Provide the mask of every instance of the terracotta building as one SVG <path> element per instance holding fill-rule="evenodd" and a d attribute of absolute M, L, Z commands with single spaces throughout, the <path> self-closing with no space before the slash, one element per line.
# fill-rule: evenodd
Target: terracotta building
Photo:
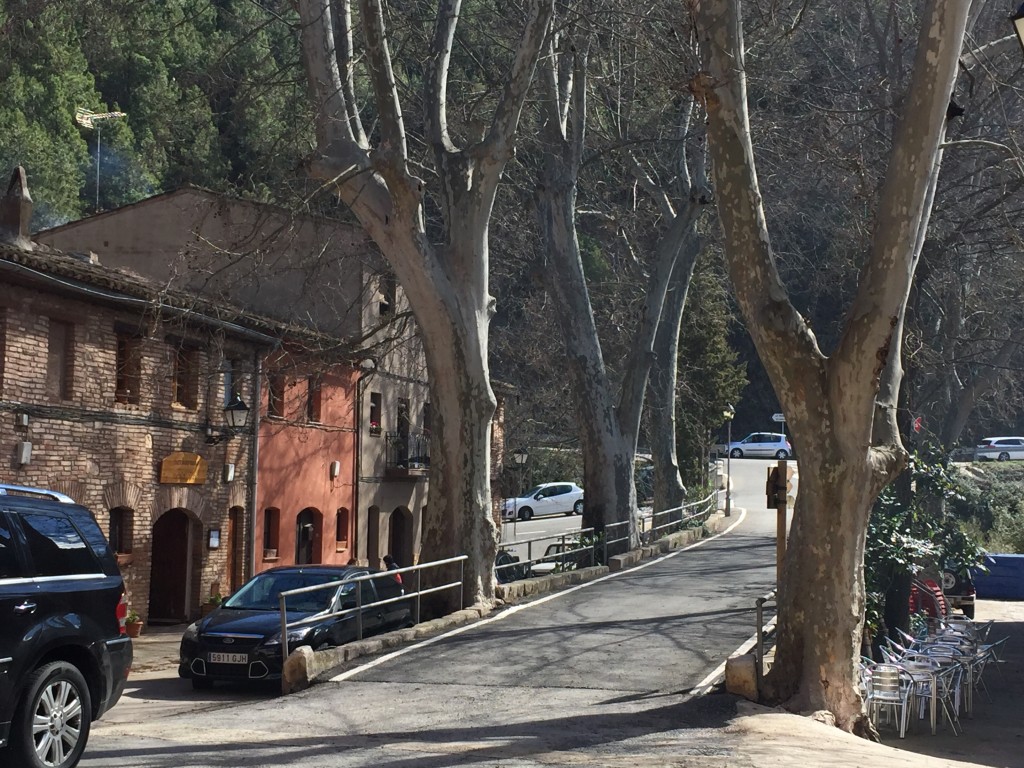
<path fill-rule="evenodd" d="M 230 591 L 250 573 L 256 431 L 254 418 L 242 429 L 229 428 L 226 418 L 244 402 L 258 403 L 256 371 L 280 338 L 272 325 L 237 310 L 100 263 L 92 253 L 64 252 L 32 242 L 27 235 L 32 203 L 20 168 L 0 204 L 0 421 L 0 481 L 63 491 L 93 511 L 118 554 L 132 608 L 152 621 L 180 622 L 197 614 L 201 603 L 214 591 Z"/>

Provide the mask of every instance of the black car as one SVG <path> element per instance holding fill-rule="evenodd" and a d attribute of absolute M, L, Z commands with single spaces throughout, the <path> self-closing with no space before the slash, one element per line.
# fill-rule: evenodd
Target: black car
<path fill-rule="evenodd" d="M 0 765 L 30 768 L 73 768 L 85 749 L 91 725 L 122 696 L 134 651 L 124 626 L 127 610 L 123 580 L 106 539 L 91 513 L 63 494 L 47 490 L 0 484 Z"/>
<path fill-rule="evenodd" d="M 256 575 L 213 612 L 188 627 L 181 641 L 179 675 L 191 679 L 194 688 L 208 688 L 216 680 L 237 682 L 280 679 L 282 668 L 280 594 L 291 590 L 339 582 L 336 586 L 292 596 L 287 599 L 287 622 L 303 622 L 287 630 L 289 651 L 306 644 L 317 650 L 350 642 L 359 636 L 356 610 L 337 617 L 331 614 L 367 605 L 360 611 L 362 637 L 412 625 L 412 613 L 408 599 L 382 605 L 370 604 L 402 597 L 404 588 L 392 573 L 357 567 L 305 565 L 274 568 Z M 380 574 L 377 578 L 360 581 L 352 580 L 370 574 Z M 357 603 L 357 588 L 362 592 Z"/>

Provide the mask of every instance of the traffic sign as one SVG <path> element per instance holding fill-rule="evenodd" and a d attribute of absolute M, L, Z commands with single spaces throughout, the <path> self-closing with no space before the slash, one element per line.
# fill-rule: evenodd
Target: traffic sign
<path fill-rule="evenodd" d="M 783 423 L 786 421 L 785 417 L 783 413 L 774 413 L 771 419 L 775 422 L 779 422 Z"/>

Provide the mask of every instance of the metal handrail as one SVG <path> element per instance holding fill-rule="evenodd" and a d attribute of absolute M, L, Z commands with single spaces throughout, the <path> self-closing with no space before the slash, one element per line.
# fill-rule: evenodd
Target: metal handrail
<path fill-rule="evenodd" d="M 544 557 L 533 557 L 532 545 L 537 542 L 559 541 L 562 545 L 562 563 L 564 568 L 566 556 L 583 551 L 585 547 L 565 550 L 566 540 L 578 540 L 588 534 L 593 536 L 593 558 L 596 563 L 599 545 L 603 555 L 601 562 L 607 563 L 609 549 L 624 542 L 631 543 L 632 521 L 621 521 L 605 525 L 603 536 L 599 536 L 595 528 L 587 528 L 556 536 L 544 536 L 510 543 L 502 547 L 507 550 L 514 546 L 527 545 L 527 559 L 495 566 L 496 572 L 521 568 L 526 565 L 542 561 Z M 638 521 L 638 535 L 642 544 L 649 544 L 667 529 L 679 527 L 697 520 L 704 522 L 710 517 L 717 504 L 717 492 L 713 491 L 701 499 L 655 513 Z M 664 523 L 654 525 L 654 520 L 663 519 L 667 514 L 670 518 Z"/>
<path fill-rule="evenodd" d="M 592 550 L 592 559 L 596 560 L 597 552 L 597 540 L 596 535 L 590 544 L 567 549 L 566 544 L 580 544 L 582 539 L 588 534 L 594 536 L 595 528 L 583 528 L 579 530 L 557 535 L 537 537 L 520 541 L 514 541 L 502 546 L 506 551 L 513 546 L 527 545 L 527 559 L 495 566 L 495 572 L 512 569 L 543 562 L 546 556 L 533 557 L 533 544 L 539 542 L 557 542 L 560 546 L 560 555 L 561 565 L 564 571 L 566 563 L 566 555 Z"/>
<path fill-rule="evenodd" d="M 755 671 L 757 690 L 761 691 L 764 672 L 764 640 L 765 636 L 764 605 L 773 602 L 776 598 L 776 590 L 772 590 L 764 596 L 757 598 L 755 602 L 756 624 L 756 636 L 754 652 L 755 656 Z"/>
<path fill-rule="evenodd" d="M 362 609 L 406 601 L 415 597 L 414 623 L 419 623 L 420 618 L 421 596 L 462 586 L 464 579 L 464 563 L 468 560 L 468 556 L 462 555 L 456 557 L 395 569 L 374 572 L 363 575 L 322 584 L 282 591 L 279 595 L 279 605 L 281 628 L 282 661 L 289 656 L 288 637 L 287 633 L 289 628 L 322 620 L 356 613 L 357 640 L 363 639 Z M 317 613 L 313 616 L 291 622 L 287 621 L 286 597 L 328 589 L 335 589 L 341 585 L 388 578 L 402 573 L 416 573 L 416 591 L 411 593 L 406 592 L 398 597 L 375 601 L 363 605 L 362 600 L 362 592 L 360 588 L 355 589 L 356 606 L 338 611 Z M 446 565 L 459 562 L 459 580 L 425 589 L 422 588 L 422 571 L 428 568 Z"/>

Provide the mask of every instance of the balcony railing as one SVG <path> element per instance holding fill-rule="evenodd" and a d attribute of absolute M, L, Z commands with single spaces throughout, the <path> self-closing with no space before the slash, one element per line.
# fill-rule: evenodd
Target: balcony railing
<path fill-rule="evenodd" d="M 388 432 L 385 437 L 386 443 L 385 476 L 390 477 L 400 477 L 411 478 L 424 477 L 428 474 L 430 465 L 430 436 L 423 433 L 413 433 L 403 434 L 395 432 Z"/>

